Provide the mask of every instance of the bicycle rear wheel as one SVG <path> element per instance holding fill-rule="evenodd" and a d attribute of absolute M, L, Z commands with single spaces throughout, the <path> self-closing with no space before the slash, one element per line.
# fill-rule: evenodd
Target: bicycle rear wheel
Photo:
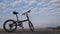
<path fill-rule="evenodd" d="M 8 20 L 4 22 L 3 26 L 4 30 L 8 32 L 12 32 L 16 30 L 17 28 L 17 23 L 13 20 Z"/>

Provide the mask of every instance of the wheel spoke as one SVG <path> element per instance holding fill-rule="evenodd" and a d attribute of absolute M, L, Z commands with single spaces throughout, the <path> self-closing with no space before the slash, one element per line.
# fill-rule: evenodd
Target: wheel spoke
<path fill-rule="evenodd" d="M 6 30 L 4 31 L 11 32 L 12 32 L 16 30 L 17 26 L 17 24 L 12 20 L 8 20 L 4 23 L 3 28 Z"/>

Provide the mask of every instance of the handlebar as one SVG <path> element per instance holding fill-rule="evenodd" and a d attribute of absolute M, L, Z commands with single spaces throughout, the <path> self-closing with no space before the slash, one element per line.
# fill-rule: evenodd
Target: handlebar
<path fill-rule="evenodd" d="M 22 14 L 23 15 L 30 13 L 31 10 L 28 11 Z"/>

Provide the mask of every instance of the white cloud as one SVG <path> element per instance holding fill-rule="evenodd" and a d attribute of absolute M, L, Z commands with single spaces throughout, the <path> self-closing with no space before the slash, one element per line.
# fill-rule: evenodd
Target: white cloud
<path fill-rule="evenodd" d="M 24 2 L 28 3 L 32 4 L 30 3 L 35 3 L 37 1 L 35 0 L 23 0 Z"/>
<path fill-rule="evenodd" d="M 0 8 L 3 10 L 1 10 L 4 14 L 6 11 L 7 9 L 8 11 L 8 6 L 6 4 L 2 3 L 0 3 Z"/>
<path fill-rule="evenodd" d="M 2 3 L 0 3 L 0 7 L 4 9 L 7 7 L 6 4 Z"/>
<path fill-rule="evenodd" d="M 32 3 L 36 3 L 36 0 L 17 0 L 11 4 L 13 5 L 11 6 L 17 6 L 19 4 L 24 2 L 27 3 L 27 6 L 24 7 L 30 6 Z"/>
<path fill-rule="evenodd" d="M 12 5 L 12 6 L 16 6 L 22 2 L 21 0 L 17 0 L 13 2 Z"/>
<path fill-rule="evenodd" d="M 48 0 L 50 1 L 46 0 L 42 0 L 41 2 L 36 5 L 38 6 L 45 5 L 45 4 L 49 6 L 49 4 L 53 5 L 51 4 L 55 5 L 53 4 L 57 5 L 56 4 L 55 2 L 59 2 L 60 0 Z"/>

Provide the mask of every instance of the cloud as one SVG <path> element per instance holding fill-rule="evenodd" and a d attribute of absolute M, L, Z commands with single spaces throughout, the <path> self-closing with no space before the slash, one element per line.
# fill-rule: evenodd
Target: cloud
<path fill-rule="evenodd" d="M 0 3 L 0 10 L 1 8 L 0 13 L 2 10 L 2 14 L 3 13 L 7 12 L 5 11 L 8 10 L 8 8 L 6 4 L 2 3 Z"/>
<path fill-rule="evenodd" d="M 26 3 L 27 5 L 23 7 L 27 7 L 34 3 L 36 3 L 36 1 L 34 0 L 16 0 L 16 1 L 12 3 L 12 6 L 22 5 L 19 3 L 24 3 L 22 4 Z"/>
<path fill-rule="evenodd" d="M 36 0 L 23 0 L 24 2 L 29 3 L 31 4 L 36 2 Z"/>
<path fill-rule="evenodd" d="M 25 10 L 31 9 L 35 11 L 36 11 L 40 12 L 37 10 L 43 11 L 47 10 L 46 11 L 52 10 L 57 6 L 60 4 L 57 5 L 53 2 L 57 1 L 55 0 L 54 1 L 50 0 L 46 1 L 48 0 L 42 0 L 42 1 L 37 3 L 36 5 L 37 5 L 35 8 L 31 7 L 28 6 L 31 6 L 33 4 L 30 5 L 30 4 L 27 6 L 23 7 L 23 10 L 25 7 Z M 41 5 L 38 5 L 39 3 Z M 35 3 L 36 3 L 36 2 L 35 1 Z M 39 8 L 39 6 L 40 6 L 40 7 Z M 46 6 L 47 6 L 47 7 L 46 8 Z"/>
<path fill-rule="evenodd" d="M 21 0 L 17 0 L 13 2 L 12 5 L 13 6 L 15 6 L 21 3 Z"/>

